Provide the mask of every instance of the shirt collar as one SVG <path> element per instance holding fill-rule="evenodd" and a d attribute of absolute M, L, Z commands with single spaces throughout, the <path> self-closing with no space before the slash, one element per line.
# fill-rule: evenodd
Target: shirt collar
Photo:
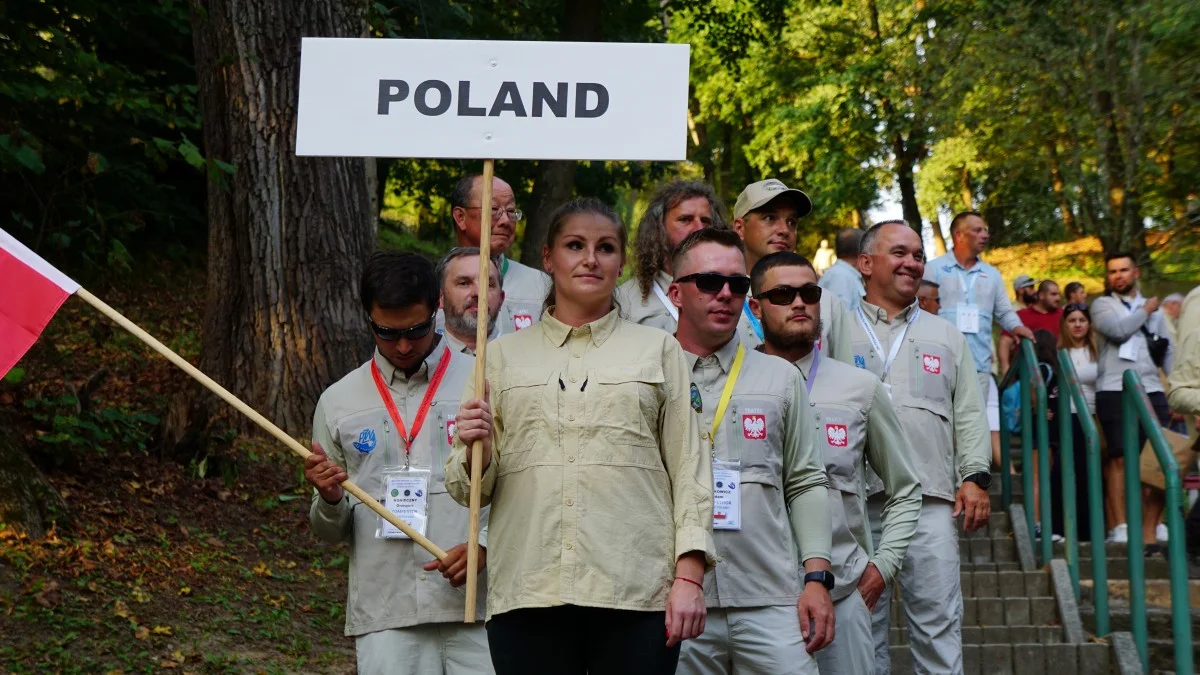
<path fill-rule="evenodd" d="M 664 270 L 661 270 L 655 274 L 654 280 L 662 289 L 665 293 L 673 281 L 673 277 Z"/>
<path fill-rule="evenodd" d="M 735 332 L 732 338 L 724 345 L 715 351 L 709 358 L 715 358 L 723 373 L 727 375 L 731 371 L 733 362 L 736 356 L 738 348 L 741 343 L 740 332 Z M 694 370 L 696 365 L 701 359 L 698 355 L 685 351 L 685 355 L 690 369 Z"/>
<path fill-rule="evenodd" d="M 869 303 L 863 299 L 860 304 L 863 312 L 871 323 L 888 322 L 886 310 L 882 308 Z M 917 310 L 918 306 L 918 302 L 915 298 L 912 303 L 906 307 L 897 315 L 896 319 L 902 321 L 907 319 L 910 313 Z"/>
<path fill-rule="evenodd" d="M 792 363 L 799 369 L 802 376 L 806 382 L 816 350 L 815 344 L 813 348 L 807 355 Z"/>
<path fill-rule="evenodd" d="M 538 324 L 554 346 L 562 347 L 571 336 L 588 336 L 596 347 L 600 347 L 612 335 L 620 320 L 618 311 L 615 307 L 607 314 L 599 319 L 579 327 L 572 327 L 560 321 L 553 316 L 553 306 L 544 312 Z"/>
<path fill-rule="evenodd" d="M 440 339 L 435 344 L 429 355 L 424 360 L 422 365 L 412 377 L 411 381 L 428 381 L 429 377 L 437 368 L 445 351 L 446 344 Z M 390 386 L 410 381 L 404 372 L 393 365 L 376 349 L 374 356 L 374 361 L 385 381 Z"/>

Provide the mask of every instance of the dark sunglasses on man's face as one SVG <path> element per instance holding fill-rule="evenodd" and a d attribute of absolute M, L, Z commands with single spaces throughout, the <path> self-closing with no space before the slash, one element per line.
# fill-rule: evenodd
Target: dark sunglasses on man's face
<path fill-rule="evenodd" d="M 822 288 L 816 284 L 810 283 L 798 287 L 782 285 L 760 293 L 754 297 L 760 300 L 765 300 L 771 304 L 779 306 L 787 306 L 792 304 L 798 295 L 805 304 L 818 304 L 822 295 Z"/>
<path fill-rule="evenodd" d="M 433 328 L 436 315 L 432 315 L 427 321 L 404 329 L 385 327 L 378 324 L 368 317 L 368 320 L 375 335 L 380 339 L 387 342 L 394 342 L 403 338 L 410 341 L 422 338 L 429 334 Z"/>
<path fill-rule="evenodd" d="M 705 293 L 712 294 L 720 293 L 723 288 L 728 284 L 731 294 L 743 296 L 749 292 L 751 280 L 748 276 L 730 276 L 714 273 L 697 273 L 684 276 L 674 280 L 678 283 L 694 282 L 698 290 Z"/>

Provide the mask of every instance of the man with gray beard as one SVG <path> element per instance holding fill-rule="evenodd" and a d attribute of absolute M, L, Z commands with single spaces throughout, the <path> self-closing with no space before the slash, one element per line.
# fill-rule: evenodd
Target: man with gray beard
<path fill-rule="evenodd" d="M 479 296 L 479 249 L 475 247 L 459 247 L 452 250 L 438 262 L 436 269 L 440 292 L 440 305 L 444 315 L 444 334 L 447 346 L 453 351 L 471 355 L 475 354 L 477 330 L 477 316 Z M 492 260 L 489 266 L 488 295 L 488 341 L 497 337 L 496 325 L 498 316 L 505 297 L 502 287 L 502 279 L 496 261 Z"/>

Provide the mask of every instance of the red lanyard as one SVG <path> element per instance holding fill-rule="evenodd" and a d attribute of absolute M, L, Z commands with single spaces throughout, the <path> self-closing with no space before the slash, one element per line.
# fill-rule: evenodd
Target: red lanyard
<path fill-rule="evenodd" d="M 443 352 L 439 363 L 431 379 L 416 416 L 413 421 L 413 427 L 411 437 L 407 433 L 406 427 L 376 362 L 372 360 L 372 376 L 378 391 L 392 419 L 405 446 L 406 457 L 411 454 L 411 445 L 415 440 L 421 428 L 451 359 L 450 351 L 447 346 Z"/>

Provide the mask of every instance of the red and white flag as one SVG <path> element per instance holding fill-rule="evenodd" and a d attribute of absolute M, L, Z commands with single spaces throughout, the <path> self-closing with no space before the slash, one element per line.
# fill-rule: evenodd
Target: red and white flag
<path fill-rule="evenodd" d="M 66 298 L 76 292 L 80 286 L 2 229 L 0 229 L 0 377 L 4 376 L 22 357 L 37 339 Z"/>

